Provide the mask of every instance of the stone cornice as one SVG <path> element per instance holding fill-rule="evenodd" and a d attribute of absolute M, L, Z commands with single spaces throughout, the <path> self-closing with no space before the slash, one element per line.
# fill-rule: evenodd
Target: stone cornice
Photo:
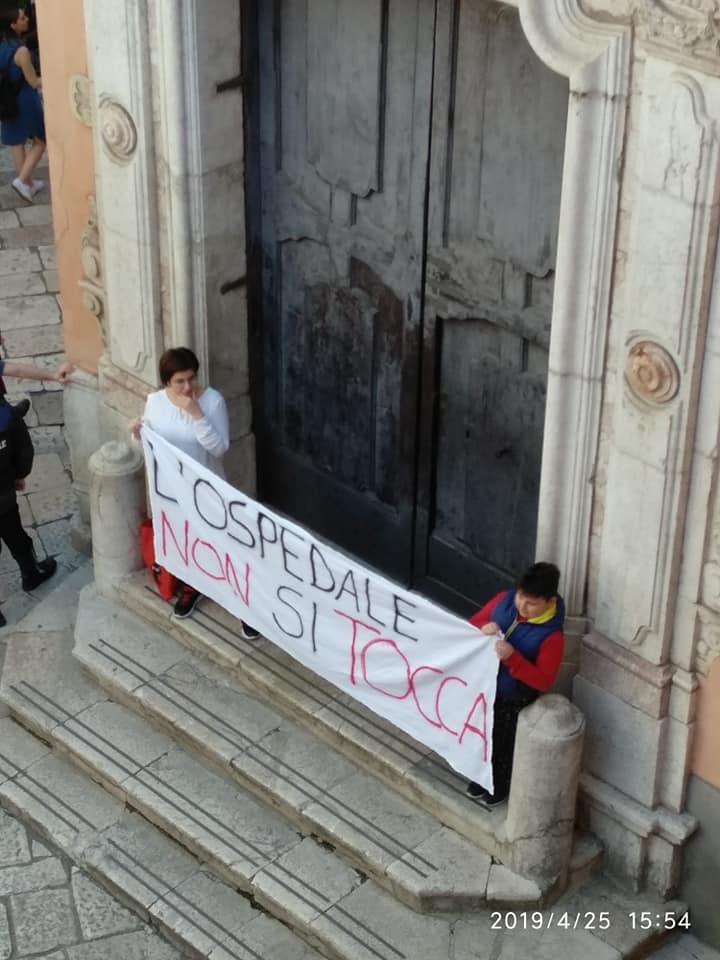
<path fill-rule="evenodd" d="M 591 3 L 579 0 L 519 0 L 518 5 L 524 31 L 531 45 L 539 57 L 555 71 L 569 77 L 602 55 L 610 44 L 629 29 L 630 15 L 628 0 L 619 0 L 619 6 L 625 15 L 618 18 L 609 16 L 610 9 L 615 5 L 607 0 L 595 0 Z"/>

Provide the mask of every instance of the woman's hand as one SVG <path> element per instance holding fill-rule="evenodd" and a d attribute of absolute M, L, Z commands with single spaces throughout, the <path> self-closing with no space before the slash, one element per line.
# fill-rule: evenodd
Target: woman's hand
<path fill-rule="evenodd" d="M 143 425 L 143 421 L 142 417 L 137 417 L 129 422 L 128 427 L 131 434 L 135 440 L 139 441 L 141 429 Z"/>
<path fill-rule="evenodd" d="M 175 399 L 176 405 L 185 412 L 193 419 L 201 419 L 204 415 L 202 410 L 199 405 L 198 400 L 202 390 L 196 385 L 191 393 L 187 395 L 181 395 Z"/>

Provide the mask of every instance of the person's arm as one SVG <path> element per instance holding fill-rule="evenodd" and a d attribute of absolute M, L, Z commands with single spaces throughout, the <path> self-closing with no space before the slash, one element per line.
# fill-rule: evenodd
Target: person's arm
<path fill-rule="evenodd" d="M 14 63 L 20 68 L 27 83 L 34 89 L 38 90 L 42 89 L 42 80 L 38 75 L 33 64 L 29 49 L 24 45 L 19 47 L 14 56 Z"/>
<path fill-rule="evenodd" d="M 227 451 L 230 445 L 229 428 L 229 419 L 226 405 L 223 396 L 216 394 L 215 401 L 206 414 L 193 421 L 196 437 L 203 447 L 215 458 L 221 458 Z"/>
<path fill-rule="evenodd" d="M 23 364 L 7 360 L 4 364 L 0 373 L 5 377 L 12 377 L 24 379 L 53 381 L 63 383 L 67 382 L 68 377 L 73 370 L 72 364 L 66 361 L 54 371 L 27 364 Z"/>
<path fill-rule="evenodd" d="M 11 455 L 16 482 L 24 480 L 31 472 L 34 458 L 34 449 L 30 435 L 23 419 L 19 417 L 13 417 L 9 428 L 11 447 Z"/>
<path fill-rule="evenodd" d="M 485 626 L 491 622 L 492 613 L 497 603 L 500 599 L 504 595 L 505 591 L 501 591 L 489 600 L 483 607 L 470 617 L 469 622 L 476 627 L 481 628 Z"/>
<path fill-rule="evenodd" d="M 562 660 L 564 648 L 564 636 L 562 630 L 557 630 L 548 635 L 543 641 L 539 649 L 535 663 L 530 661 L 514 648 L 511 654 L 502 661 L 508 669 L 512 677 L 539 691 L 546 691 L 551 687 L 557 676 Z"/>

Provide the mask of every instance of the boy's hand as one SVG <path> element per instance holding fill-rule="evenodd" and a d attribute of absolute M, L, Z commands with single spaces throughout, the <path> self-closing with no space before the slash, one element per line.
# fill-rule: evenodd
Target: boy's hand
<path fill-rule="evenodd" d="M 493 622 L 489 622 L 481 628 L 481 632 L 485 634 L 492 635 L 497 634 L 502 632 L 500 627 L 497 623 Z"/>
<path fill-rule="evenodd" d="M 495 650 L 498 657 L 501 661 L 508 659 L 513 653 L 515 648 L 508 641 L 503 638 L 496 640 L 495 646 Z"/>
<path fill-rule="evenodd" d="M 24 491 L 26 484 L 25 479 L 15 479 L 15 491 Z"/>

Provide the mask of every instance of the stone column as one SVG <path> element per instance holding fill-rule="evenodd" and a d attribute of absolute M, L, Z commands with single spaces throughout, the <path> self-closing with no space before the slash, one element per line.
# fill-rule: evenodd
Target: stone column
<path fill-rule="evenodd" d="M 513 869 L 523 876 L 533 877 L 543 888 L 553 886 L 562 889 L 566 883 L 573 842 L 576 800 L 581 763 L 585 721 L 581 712 L 565 697 L 556 694 L 543 696 L 520 713 L 514 755 L 512 779 L 506 828 L 511 853 Z"/>
<path fill-rule="evenodd" d="M 91 479 L 88 462 L 91 455 L 101 443 L 101 434 L 97 377 L 82 370 L 76 370 L 63 392 L 65 428 L 72 463 L 73 487 L 78 497 L 78 511 L 72 518 L 71 537 L 75 549 L 88 554 L 92 551 L 90 528 L 90 493 Z"/>
<path fill-rule="evenodd" d="M 124 442 L 112 441 L 106 443 L 90 457 L 89 466 L 91 477 L 91 501 L 90 505 L 95 581 L 100 592 L 112 595 L 120 579 L 142 566 L 140 543 L 140 523 L 146 513 L 145 504 L 144 463 L 141 453 Z"/>

